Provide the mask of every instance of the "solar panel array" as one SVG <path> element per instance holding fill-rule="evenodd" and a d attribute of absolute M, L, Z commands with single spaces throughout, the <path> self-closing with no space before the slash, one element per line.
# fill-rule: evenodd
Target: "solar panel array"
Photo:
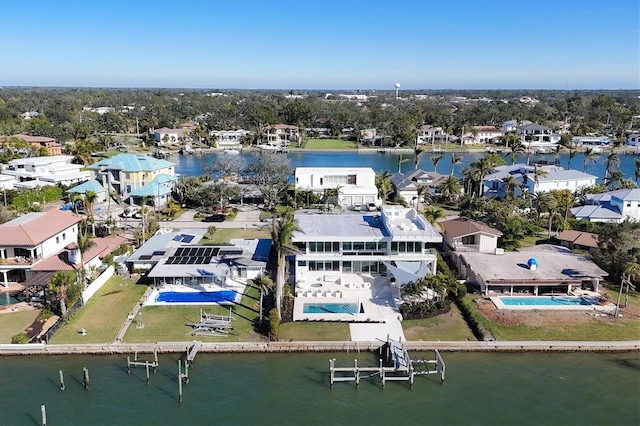
<path fill-rule="evenodd" d="M 229 250 L 221 251 L 220 254 L 222 256 L 238 256 L 243 254 L 243 250 L 239 249 L 241 250 Z"/>
<path fill-rule="evenodd" d="M 209 264 L 213 257 L 217 256 L 220 249 L 216 247 L 181 247 L 175 250 L 175 254 L 167 259 L 166 264 L 171 265 L 192 265 Z"/>

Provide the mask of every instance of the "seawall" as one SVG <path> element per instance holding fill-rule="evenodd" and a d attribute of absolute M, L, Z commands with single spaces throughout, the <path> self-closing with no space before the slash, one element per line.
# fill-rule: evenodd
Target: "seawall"
<path fill-rule="evenodd" d="M 482 342 L 478 341 L 420 342 L 403 342 L 408 351 L 430 351 L 435 349 L 444 352 L 607 352 L 640 350 L 640 341 L 583 341 L 520 341 Z M 157 342 L 159 343 L 117 344 L 77 344 L 69 345 L 59 344 L 55 345 L 41 344 L 8 344 L 0 345 L 0 356 L 25 355 L 66 355 L 89 354 L 114 354 L 153 353 L 155 349 L 159 353 L 176 353 L 185 352 L 194 343 L 190 342 Z M 197 352 L 210 353 L 268 353 L 365 351 L 376 350 L 381 346 L 381 342 L 348 342 L 203 342 Z"/>

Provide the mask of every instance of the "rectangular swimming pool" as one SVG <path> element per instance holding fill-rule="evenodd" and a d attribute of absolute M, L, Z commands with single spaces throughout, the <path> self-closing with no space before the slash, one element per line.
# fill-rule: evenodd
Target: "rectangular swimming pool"
<path fill-rule="evenodd" d="M 303 314 L 348 314 L 365 313 L 361 304 L 360 308 L 360 312 L 358 312 L 358 303 L 305 303 L 303 306 Z"/>
<path fill-rule="evenodd" d="M 524 296 L 522 297 L 497 297 L 506 307 L 519 306 L 527 306 L 531 307 L 544 306 L 584 306 L 599 305 L 598 301 L 594 298 L 589 298 L 581 296 Z"/>
<path fill-rule="evenodd" d="M 235 291 L 223 290 L 225 291 L 203 292 L 176 292 L 174 291 L 160 292 L 155 300 L 156 302 L 177 303 L 217 303 L 234 302 L 237 293 Z"/>

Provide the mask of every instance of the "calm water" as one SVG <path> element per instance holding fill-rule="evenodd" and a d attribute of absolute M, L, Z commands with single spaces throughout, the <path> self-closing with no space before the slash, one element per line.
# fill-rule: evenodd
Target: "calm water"
<path fill-rule="evenodd" d="M 352 152 L 292 152 L 288 154 L 293 168 L 300 167 L 371 167 L 377 172 L 388 170 L 393 173 L 398 171 L 399 155 L 370 153 L 359 154 Z M 227 154 L 209 154 L 207 155 L 188 156 L 175 155 L 169 159 L 176 163 L 176 172 L 189 176 L 203 175 L 204 166 L 210 166 L 217 156 Z M 619 170 L 628 178 L 634 179 L 635 166 L 634 159 L 640 157 L 629 154 L 619 154 L 620 163 Z M 602 153 L 597 159 L 595 163 L 588 163 L 587 172 L 598 177 L 598 182 L 602 181 L 605 173 L 606 154 Z M 459 178 L 463 169 L 483 156 L 484 152 L 462 154 L 463 160 L 455 166 L 455 173 Z M 451 161 L 451 154 L 445 153 L 439 163 L 437 171 L 443 174 L 449 174 L 452 168 Z M 425 170 L 434 170 L 431 153 L 425 153 L 420 156 L 419 167 Z M 401 157 L 410 160 L 402 163 L 402 171 L 407 172 L 415 168 L 414 154 L 406 154 Z M 584 166 L 584 155 L 579 153 L 572 160 L 571 169 L 582 171 Z M 554 161 L 554 155 L 531 155 L 530 161 Z M 568 168 L 568 154 L 560 156 L 560 163 L 564 168 Z M 519 162 L 526 162 L 526 157 L 520 155 Z M 250 154 L 239 154 L 246 157 Z M 506 159 L 509 164 L 510 159 Z"/>
<path fill-rule="evenodd" d="M 559 425 L 636 425 L 640 423 L 640 353 L 611 354 L 497 353 L 444 353 L 448 378 L 443 386 L 435 376 L 417 377 L 413 390 L 404 382 L 389 382 L 383 391 L 376 380 L 368 379 L 357 390 L 353 383 L 339 383 L 329 389 L 328 358 L 337 358 L 336 366 L 347 366 L 356 355 L 362 365 L 375 365 L 375 358 L 369 354 L 322 353 L 313 354 L 199 354 L 190 372 L 191 382 L 184 387 L 184 401 L 180 404 L 177 398 L 177 356 L 161 356 L 159 369 L 147 386 L 143 369 L 134 370 L 131 376 L 127 376 L 125 356 L 0 357 L 0 425 L 40 425 L 40 404 L 46 404 L 49 425 L 125 424 L 335 424 L 354 425 L 392 424 Z M 86 392 L 82 387 L 82 366 L 89 369 L 92 387 Z M 58 388 L 58 369 L 64 370 L 67 389 L 62 393 Z"/>

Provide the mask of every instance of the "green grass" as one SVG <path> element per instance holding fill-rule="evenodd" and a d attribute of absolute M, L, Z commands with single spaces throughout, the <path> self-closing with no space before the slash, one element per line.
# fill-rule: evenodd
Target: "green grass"
<path fill-rule="evenodd" d="M 547 243 L 548 241 L 548 236 L 544 235 L 537 235 L 533 236 L 528 236 L 523 239 L 519 240 L 520 246 L 521 247 L 530 247 L 539 244 Z"/>
<path fill-rule="evenodd" d="M 357 146 L 355 142 L 336 139 L 308 139 L 304 146 L 305 149 L 324 150 L 324 149 L 328 150 L 353 149 L 357 149 Z"/>
<path fill-rule="evenodd" d="M 406 339 L 409 341 L 424 341 L 457 340 L 476 340 L 471 331 L 462 317 L 457 307 L 453 303 L 449 312 L 432 318 L 416 320 L 403 320 L 402 325 Z"/>
<path fill-rule="evenodd" d="M 11 343 L 12 336 L 25 331 L 36 319 L 41 311 L 39 310 L 30 310 L 28 311 L 22 311 L 0 314 L 0 344 L 6 344 Z"/>
<path fill-rule="evenodd" d="M 219 306 L 149 306 L 141 309 L 144 327 L 140 330 L 134 325 L 130 326 L 122 341 L 129 343 L 148 343 L 168 341 L 191 341 L 195 339 L 207 342 L 221 342 L 226 341 L 231 342 L 260 341 L 261 337 L 254 329 L 253 321 L 258 317 L 259 297 L 259 290 L 254 287 L 247 287 L 248 291 L 242 299 L 240 305 L 233 305 L 232 314 L 236 319 L 233 323 L 234 330 L 226 337 L 196 336 L 191 336 L 192 327 L 185 325 L 189 322 L 198 322 L 200 318 L 200 309 L 209 314 L 229 315 L 229 307 Z"/>
<path fill-rule="evenodd" d="M 265 226 L 261 228 L 249 228 L 245 229 L 239 228 L 231 228 L 217 229 L 212 239 L 204 238 L 200 239 L 200 244 L 213 244 L 228 243 L 232 239 L 242 239 L 265 238 L 270 238 L 269 229 Z"/>
<path fill-rule="evenodd" d="M 318 322 L 303 322 L 292 322 L 281 324 L 279 331 L 279 341 L 285 341 L 289 340 L 294 341 L 350 341 L 350 329 L 348 324 L 344 323 Z"/>
<path fill-rule="evenodd" d="M 55 344 L 70 343 L 102 343 L 114 341 L 127 316 L 138 302 L 148 286 L 136 284 L 134 280 L 127 280 L 120 276 L 113 276 L 107 283 L 56 332 L 49 343 Z M 83 328 L 88 331 L 84 337 L 77 332 Z"/>

